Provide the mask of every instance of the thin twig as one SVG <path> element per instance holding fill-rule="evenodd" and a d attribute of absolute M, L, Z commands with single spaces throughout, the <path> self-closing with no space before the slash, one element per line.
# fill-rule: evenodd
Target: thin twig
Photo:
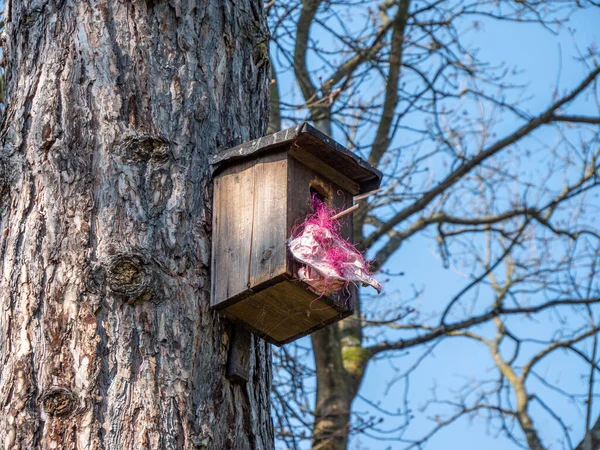
<path fill-rule="evenodd" d="M 383 191 L 383 188 L 380 188 L 375 190 L 356 196 L 354 196 L 353 199 L 356 202 L 364 199 Z"/>
<path fill-rule="evenodd" d="M 358 206 L 360 205 L 353 205 L 353 206 L 342 211 L 338 213 L 331 217 L 331 220 L 336 220 L 346 215 L 351 213 L 360 207 Z"/>

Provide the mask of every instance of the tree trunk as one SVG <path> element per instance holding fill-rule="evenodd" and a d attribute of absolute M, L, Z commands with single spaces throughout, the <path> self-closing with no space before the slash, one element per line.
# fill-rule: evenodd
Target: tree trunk
<path fill-rule="evenodd" d="M 362 346 L 362 331 L 360 321 L 360 304 L 358 292 L 355 294 L 355 315 L 315 333 L 311 337 L 317 375 L 317 384 L 315 418 L 313 432 L 312 446 L 313 450 L 346 450 L 348 446 L 352 404 L 358 393 L 368 361 L 368 352 Z"/>
<path fill-rule="evenodd" d="M 317 376 L 317 384 L 315 417 L 312 436 L 312 450 L 345 450 L 348 442 L 348 432 L 350 424 L 350 410 L 352 399 L 348 388 L 342 356 L 339 324 L 333 324 L 315 333 L 311 336 Z"/>
<path fill-rule="evenodd" d="M 267 35 L 261 0 L 126 0 L 104 1 L 58 0 L 6 0 L 4 54 L 7 64 L 7 108 L 0 136 L 0 438 L 4 449 L 29 448 L 150 449 L 272 449 L 273 435 L 269 407 L 270 351 L 263 341 L 254 340 L 251 353 L 251 377 L 247 385 L 233 385 L 224 378 L 230 327 L 209 310 L 210 204 L 209 156 L 234 143 L 263 135 L 268 121 L 268 65 L 265 60 Z"/>

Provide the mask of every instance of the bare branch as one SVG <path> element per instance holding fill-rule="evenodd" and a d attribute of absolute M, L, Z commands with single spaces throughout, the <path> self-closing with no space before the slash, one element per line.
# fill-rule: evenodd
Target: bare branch
<path fill-rule="evenodd" d="M 388 149 L 390 141 L 390 133 L 398 100 L 398 85 L 403 53 L 404 36 L 408 17 L 408 12 L 410 4 L 410 0 L 401 0 L 395 17 L 393 23 L 391 42 L 391 48 L 389 58 L 389 67 L 385 92 L 385 98 L 383 106 L 382 113 L 376 135 L 369 158 L 369 162 L 375 166 L 379 165 L 380 160 L 386 150 Z"/>
<path fill-rule="evenodd" d="M 464 162 L 459 168 L 452 172 L 441 182 L 408 207 L 399 212 L 364 240 L 363 245 L 366 249 L 388 232 L 395 226 L 426 207 L 439 195 L 448 189 L 473 169 L 508 146 L 513 144 L 539 127 L 550 122 L 555 111 L 567 104 L 575 98 L 593 82 L 600 73 L 600 67 L 597 67 L 570 93 L 556 102 L 545 111 L 508 136 L 482 151 L 472 158 Z"/>

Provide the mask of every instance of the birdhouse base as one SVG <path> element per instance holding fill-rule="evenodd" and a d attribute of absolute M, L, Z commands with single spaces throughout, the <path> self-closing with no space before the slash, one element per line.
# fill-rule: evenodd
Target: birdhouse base
<path fill-rule="evenodd" d="M 220 313 L 232 321 L 244 327 L 269 342 L 279 346 L 288 343 L 353 314 L 353 288 L 328 296 L 320 296 L 312 292 L 306 284 L 282 275 L 263 285 L 232 298 L 218 309 Z"/>

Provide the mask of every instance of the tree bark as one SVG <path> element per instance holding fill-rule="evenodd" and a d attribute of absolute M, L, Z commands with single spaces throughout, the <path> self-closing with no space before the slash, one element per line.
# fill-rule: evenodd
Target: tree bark
<path fill-rule="evenodd" d="M 338 324 L 334 324 L 315 333 L 311 336 L 317 376 L 317 384 L 315 417 L 312 436 L 312 450 L 345 450 L 347 446 L 350 422 L 350 409 L 352 400 L 346 381 L 346 375 L 343 365 L 341 346 L 340 331 Z"/>
<path fill-rule="evenodd" d="M 600 448 L 600 416 L 595 423 L 586 433 L 582 440 L 577 446 L 574 450 L 594 450 Z"/>
<path fill-rule="evenodd" d="M 251 377 L 247 385 L 233 385 L 224 378 L 230 326 L 209 310 L 210 210 L 211 193 L 209 156 L 232 144 L 263 135 L 268 121 L 268 66 L 263 57 L 267 33 L 261 0 L 129 0 L 101 1 L 59 0 L 6 0 L 4 50 L 7 63 L 7 108 L 0 134 L 0 439 L 4 449 L 31 448 L 147 449 L 273 449 L 273 432 L 269 409 L 270 351 L 262 340 L 254 340 L 251 353 Z"/>
<path fill-rule="evenodd" d="M 358 393 L 369 358 L 368 351 L 362 347 L 362 331 L 360 327 L 360 299 L 359 294 L 355 292 L 356 306 L 355 315 L 315 333 L 311 336 L 317 376 L 317 384 L 315 418 L 313 429 L 312 450 L 346 450 L 351 426 L 351 412 L 352 404 Z"/>

